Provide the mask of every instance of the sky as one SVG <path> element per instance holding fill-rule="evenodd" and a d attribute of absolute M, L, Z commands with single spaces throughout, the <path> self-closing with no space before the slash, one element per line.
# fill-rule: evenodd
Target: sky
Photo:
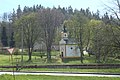
<path fill-rule="evenodd" d="M 18 7 L 18 5 L 20 5 L 22 10 L 24 7 L 25 6 L 33 7 L 31 6 L 35 5 L 40 4 L 45 7 L 49 7 L 52 8 L 53 6 L 58 7 L 59 4 L 61 7 L 67 7 L 71 5 L 74 10 L 75 8 L 79 10 L 82 8 L 85 9 L 89 7 L 90 9 L 90 11 L 96 12 L 97 10 L 97 8 L 100 12 L 101 13 L 105 12 L 104 11 L 105 6 L 102 4 L 105 4 L 109 1 L 111 0 L 0 0 L 0 15 L 4 13 L 5 12 L 12 12 L 14 7 L 15 11 Z"/>

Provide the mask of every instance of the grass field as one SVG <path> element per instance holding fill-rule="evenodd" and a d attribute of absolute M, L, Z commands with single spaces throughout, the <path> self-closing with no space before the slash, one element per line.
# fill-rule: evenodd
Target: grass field
<path fill-rule="evenodd" d="M 36 68 L 38 69 L 32 68 L 33 69 L 29 68 L 31 69 L 26 69 L 22 68 L 24 69 L 20 69 L 20 71 L 57 71 L 72 72 L 98 72 L 113 73 L 120 73 L 120 68 L 112 69 L 68 69 L 70 68 L 64 69 L 56 69 L 42 68 Z M 50 65 L 55 64 L 81 64 L 80 61 L 72 61 L 68 63 L 61 63 L 58 59 L 58 63 L 56 59 L 53 59 L 53 63 L 46 63 L 44 58 L 41 58 L 37 56 L 33 56 L 32 59 L 33 59 L 32 62 L 26 62 L 28 58 L 27 55 L 24 55 L 24 61 L 23 65 L 43 65 L 52 64 Z M 9 55 L 0 55 L 0 65 L 2 66 L 6 65 L 9 66 L 13 65 L 10 63 L 12 63 Z M 14 64 L 15 66 L 17 62 L 19 62 L 19 65 L 21 65 L 20 58 L 22 56 L 18 55 L 19 56 L 13 55 L 14 60 Z M 4 71 L 7 70 L 5 71 L 10 70 L 14 70 L 10 68 L 11 69 L 7 68 L 0 68 L 0 71 Z M 16 58 L 20 59 L 19 60 L 19 61 L 16 61 Z M 86 64 L 88 62 L 86 59 Z M 91 61 L 92 63 L 92 60 Z"/>
<path fill-rule="evenodd" d="M 38 75 L 18 75 L 20 76 L 15 76 L 15 80 L 120 80 L 120 78 L 116 78 L 106 77 L 72 77 L 68 76 L 70 77 L 64 76 L 52 76 Z M 9 75 L 1 75 L 0 78 L 0 80 L 14 80 L 13 76 Z"/>
<path fill-rule="evenodd" d="M 91 72 L 104 73 L 120 73 L 120 68 L 112 69 L 52 69 L 44 68 L 41 68 L 37 69 L 23 69 L 20 71 L 54 71 L 67 72 Z"/>
<path fill-rule="evenodd" d="M 24 55 L 24 61 L 25 62 L 21 63 L 21 55 L 13 55 L 13 61 L 14 59 L 13 63 L 15 66 L 18 62 L 18 65 L 25 65 L 23 66 L 28 65 L 48 65 L 63 64 L 80 64 L 82 63 L 78 60 L 74 61 L 70 61 L 66 63 L 60 61 L 62 60 L 57 56 L 52 56 L 52 62 L 50 63 L 46 63 L 46 57 L 45 55 L 42 59 L 39 55 L 35 55 L 39 53 L 34 53 L 33 52 L 34 56 L 32 56 L 32 62 L 27 62 L 28 56 L 26 55 Z M 58 71 L 73 72 L 98 72 L 113 73 L 120 73 L 120 68 L 112 69 L 68 69 L 70 68 L 64 69 L 51 69 L 43 68 L 39 68 L 37 69 L 33 68 L 31 69 L 19 69 L 22 71 Z M 0 66 L 12 66 L 11 56 L 9 55 L 0 55 Z M 87 63 L 91 64 L 95 64 L 94 59 L 94 57 L 93 56 L 89 57 L 90 56 L 85 56 L 84 64 L 89 64 Z M 107 61 L 110 61 L 108 62 L 115 63 L 120 63 L 120 60 L 118 59 L 111 59 Z M 14 70 L 13 69 L 5 68 L 0 68 L 0 71 L 10 70 Z M 55 55 L 55 51 L 54 53 L 51 53 Z"/>
<path fill-rule="evenodd" d="M 33 53 L 32 60 L 32 62 L 27 63 L 26 61 L 28 60 L 28 56 L 26 55 L 23 56 L 24 61 L 23 64 L 26 65 L 42 65 L 57 64 L 81 64 L 80 60 L 73 60 L 66 62 L 62 62 L 62 61 L 58 55 L 55 56 L 55 53 L 56 52 L 52 53 L 54 56 L 52 56 L 52 60 L 51 63 L 46 63 L 46 56 L 43 56 L 42 59 L 40 55 L 36 55 L 39 53 Z M 11 65 L 12 61 L 11 60 L 11 56 L 9 55 L 0 55 L 0 66 L 3 65 Z M 94 56 L 88 57 L 90 56 L 84 56 L 84 64 L 95 64 Z M 13 55 L 13 60 L 15 66 L 17 64 L 15 63 L 21 64 L 21 55 Z M 117 64 L 120 63 L 120 59 L 110 58 L 106 61 L 109 61 L 107 63 L 113 64 Z"/>
<path fill-rule="evenodd" d="M 64 69 L 55 69 L 43 68 L 39 68 L 35 69 L 37 68 L 33 68 L 25 69 L 27 68 L 23 68 L 19 70 L 21 71 L 34 72 L 34 71 L 38 72 L 39 71 L 52 71 L 65 72 L 89 72 L 102 73 L 120 73 L 120 68 L 108 69 L 68 69 L 70 68 Z M 13 69 L 11 68 L 0 68 L 0 71 L 13 71 Z M 16 70 L 15 68 L 14 70 Z"/>
<path fill-rule="evenodd" d="M 120 80 L 120 78 L 99 77 L 75 77 L 59 76 L 52 76 L 38 75 L 40 76 L 36 75 L 17 75 L 16 77 L 15 75 L 15 80 Z M 66 63 L 60 61 L 62 60 L 57 56 L 52 56 L 52 62 L 50 63 L 46 63 L 46 56 L 43 56 L 43 58 L 40 57 L 40 55 L 35 55 L 39 53 L 33 53 L 34 55 L 32 57 L 32 62 L 27 62 L 28 56 L 26 55 L 24 55 L 24 61 L 22 65 L 47 65 L 51 64 L 49 65 L 58 64 L 80 64 L 82 63 L 78 60 L 74 61 L 70 61 Z M 32 68 L 28 69 L 22 69 L 19 71 L 54 71 L 69 72 L 97 72 L 112 73 L 120 73 L 120 68 L 112 69 L 68 69 L 70 68 L 64 69 L 52 69 L 44 68 L 40 68 L 34 69 L 36 68 Z M 12 65 L 11 56 L 9 55 L 0 55 L 0 66 L 10 66 Z M 19 65 L 21 65 L 21 55 L 13 55 L 13 63 L 15 66 L 18 62 Z M 93 64 L 95 63 L 93 58 L 95 57 L 91 56 L 92 57 L 85 56 L 84 64 L 90 63 L 88 64 Z M 14 80 L 12 76 L 10 75 L 0 75 L 0 80 Z M 120 60 L 118 59 L 110 59 L 109 62 L 113 61 L 111 62 L 113 63 L 120 63 Z M 4 71 L 7 70 L 5 71 L 9 70 L 11 71 L 14 69 L 9 68 L 11 69 L 7 68 L 0 68 L 0 71 Z M 54 53 L 51 54 L 55 55 L 55 51 Z"/>

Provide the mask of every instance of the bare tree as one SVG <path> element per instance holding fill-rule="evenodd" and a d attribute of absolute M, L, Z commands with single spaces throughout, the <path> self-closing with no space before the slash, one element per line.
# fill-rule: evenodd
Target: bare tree
<path fill-rule="evenodd" d="M 24 37 L 23 38 L 26 45 L 28 49 L 28 54 L 29 58 L 28 61 L 31 61 L 32 57 L 32 53 L 33 49 L 35 43 L 38 38 L 40 31 L 40 26 L 38 25 L 37 18 L 37 14 L 35 13 L 29 13 L 31 14 L 26 14 L 20 17 L 16 22 L 16 23 L 18 27 L 15 28 L 21 28 L 22 31 L 23 30 Z M 24 28 L 22 30 L 21 26 L 22 27 Z M 18 31 L 17 34 L 18 35 L 19 35 Z"/>
<path fill-rule="evenodd" d="M 43 37 L 43 40 L 46 45 L 47 53 L 47 60 L 50 61 L 51 59 L 51 48 L 53 41 L 55 37 L 55 33 L 57 28 L 58 27 L 62 24 L 64 17 L 62 13 L 56 9 L 52 9 L 48 8 L 47 9 L 43 9 L 38 12 L 39 18 L 39 22 L 42 28 L 43 35 L 42 33 Z"/>
<path fill-rule="evenodd" d="M 114 42 L 113 48 L 114 47 L 120 48 L 120 34 L 119 36 L 120 32 L 120 0 L 114 0 L 112 3 L 113 7 L 112 7 L 108 5 L 104 5 L 108 8 L 107 9 L 111 15 L 110 19 L 111 25 L 114 25 L 112 26 L 111 27 L 112 31 L 111 31 L 113 35 L 113 40 L 114 38 L 113 42 Z"/>

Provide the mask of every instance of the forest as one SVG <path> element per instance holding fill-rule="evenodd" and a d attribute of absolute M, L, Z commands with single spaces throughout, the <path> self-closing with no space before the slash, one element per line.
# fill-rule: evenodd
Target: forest
<path fill-rule="evenodd" d="M 50 61 L 51 59 L 51 50 L 52 52 L 51 46 L 54 44 L 58 44 L 59 46 L 59 42 L 61 38 L 61 34 L 60 33 L 62 30 L 63 26 L 66 26 L 69 36 L 67 37 L 75 39 L 80 49 L 81 55 L 81 60 L 80 58 L 81 63 L 84 63 L 84 56 L 83 51 L 86 50 L 89 54 L 89 56 L 94 55 L 95 55 L 96 60 L 95 58 L 96 63 L 105 62 L 106 62 L 109 57 L 120 59 L 120 10 L 120 4 L 119 0 L 115 0 L 117 5 L 115 5 L 116 9 L 111 8 L 113 7 L 106 6 L 109 11 L 105 11 L 107 12 L 105 14 L 101 16 L 99 10 L 95 10 L 97 11 L 95 13 L 91 11 L 89 7 L 86 9 L 80 8 L 79 10 L 77 9 L 73 9 L 72 6 L 66 7 L 59 7 L 61 6 L 51 8 L 47 7 L 47 8 L 41 5 L 34 5 L 31 7 L 25 6 L 23 10 L 22 10 L 20 5 L 19 4 L 17 10 L 13 9 L 12 13 L 8 14 L 9 13 L 4 13 L 2 17 L 2 21 L 0 23 L 0 28 L 1 32 L 0 35 L 1 41 L 0 46 L 5 47 L 10 47 L 21 48 L 21 46 L 23 46 L 28 50 L 28 54 L 29 58 L 28 61 L 32 60 L 32 52 L 34 51 L 34 47 L 36 43 L 41 43 L 45 44 L 47 53 L 47 60 Z"/>

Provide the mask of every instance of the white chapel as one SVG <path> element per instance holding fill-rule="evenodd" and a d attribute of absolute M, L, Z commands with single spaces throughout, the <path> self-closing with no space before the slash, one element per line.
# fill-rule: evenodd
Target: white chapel
<path fill-rule="evenodd" d="M 74 40 L 68 38 L 68 35 L 67 30 L 65 26 L 63 26 L 63 29 L 61 33 L 61 39 L 59 43 L 60 47 L 60 50 L 61 58 L 80 58 L 81 55 L 80 50 L 78 46 L 75 42 Z"/>

